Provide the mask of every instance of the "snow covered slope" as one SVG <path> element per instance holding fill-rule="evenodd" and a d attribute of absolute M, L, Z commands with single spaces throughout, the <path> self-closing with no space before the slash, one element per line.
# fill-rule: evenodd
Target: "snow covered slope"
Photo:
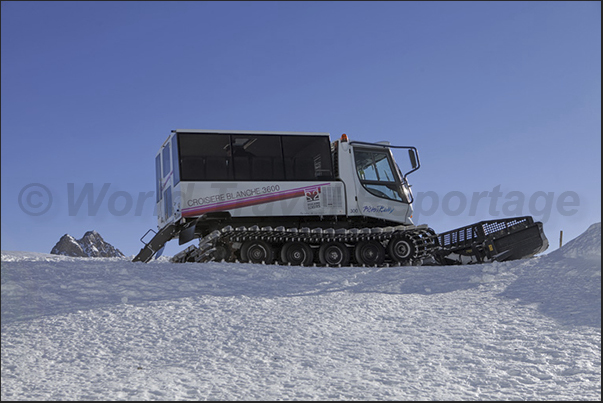
<path fill-rule="evenodd" d="M 147 264 L 130 262 L 127 258 L 79 258 L 27 252 L 2 252 L 2 400 L 178 400 L 280 400 L 599 400 L 601 396 L 601 252 L 601 230 L 599 222 L 557 251 L 531 260 L 456 267 L 339 268 L 248 265 L 221 263 L 195 264 L 170 264 L 165 257 Z"/>

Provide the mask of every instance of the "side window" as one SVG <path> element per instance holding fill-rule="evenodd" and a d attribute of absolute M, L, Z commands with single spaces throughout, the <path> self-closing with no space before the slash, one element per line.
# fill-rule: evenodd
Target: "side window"
<path fill-rule="evenodd" d="M 332 164 L 330 150 L 330 142 L 327 137 L 319 136 L 282 136 L 282 144 L 283 150 L 286 180 L 312 181 L 321 180 L 333 180 Z"/>
<path fill-rule="evenodd" d="M 174 181 L 225 181 L 232 180 L 243 181 L 247 180 L 262 181 L 302 181 L 333 180 L 333 172 L 329 138 L 325 136 L 299 135 L 293 136 L 242 134 L 218 134 L 180 133 L 171 142 L 173 151 Z"/>
<path fill-rule="evenodd" d="M 159 202 L 161 199 L 161 185 L 162 181 L 161 170 L 161 156 L 157 154 L 155 162 L 156 168 L 156 202 Z"/>
<path fill-rule="evenodd" d="M 375 165 L 373 164 L 372 153 L 368 151 L 355 150 L 355 155 L 356 167 L 358 175 L 361 180 L 378 180 L 377 171 Z"/>
<path fill-rule="evenodd" d="M 178 133 L 178 140 L 180 159 L 180 180 L 185 181 L 211 181 L 232 180 L 232 169 L 230 161 L 230 136 L 221 134 L 204 134 Z"/>
<path fill-rule="evenodd" d="M 357 173 L 361 183 L 370 193 L 376 196 L 400 201 L 404 200 L 400 191 L 400 187 L 397 182 L 387 152 L 379 151 L 355 149 L 354 155 Z"/>
<path fill-rule="evenodd" d="M 163 176 L 164 178 L 169 174 L 171 170 L 170 155 L 171 154 L 170 149 L 170 145 L 168 142 L 164 148 L 162 152 L 163 166 Z"/>
<path fill-rule="evenodd" d="M 164 210 L 165 218 L 167 221 L 172 214 L 172 195 L 171 186 L 168 186 L 164 193 Z"/>
<path fill-rule="evenodd" d="M 232 154 L 235 180 L 256 180 L 265 181 L 284 180 L 285 176 L 280 136 L 272 135 L 232 135 Z"/>

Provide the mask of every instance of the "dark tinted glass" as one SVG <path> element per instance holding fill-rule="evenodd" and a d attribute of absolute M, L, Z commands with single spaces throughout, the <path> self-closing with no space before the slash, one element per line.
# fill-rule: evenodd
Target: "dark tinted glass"
<path fill-rule="evenodd" d="M 232 172 L 229 153 L 230 151 L 230 136 L 222 134 L 197 134 L 179 133 L 178 138 L 180 154 L 181 181 L 211 181 L 228 180 L 232 179 Z"/>
<path fill-rule="evenodd" d="M 333 178 L 329 138 L 322 136 L 282 136 L 282 142 L 284 158 L 286 180 L 298 180 L 302 181 L 313 180 L 330 180 Z"/>
<path fill-rule="evenodd" d="M 285 179 L 281 142 L 280 136 L 270 135 L 232 135 L 233 158 L 234 174 L 235 180 L 260 180 L 264 181 L 281 180 Z"/>
<path fill-rule="evenodd" d="M 324 136 L 288 135 L 218 134 L 178 133 L 180 173 L 180 181 L 220 181 L 229 180 L 278 181 L 283 180 L 302 181 L 333 180 L 329 138 Z"/>

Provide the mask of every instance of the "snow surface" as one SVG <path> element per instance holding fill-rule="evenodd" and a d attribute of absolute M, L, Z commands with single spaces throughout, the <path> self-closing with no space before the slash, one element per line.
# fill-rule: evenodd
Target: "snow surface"
<path fill-rule="evenodd" d="M 77 258 L 38 253 L 2 251 L 1 319 L 2 323 L 1 400 L 601 400 L 601 223 L 594 224 L 577 238 L 553 253 L 528 260 L 480 265 L 439 267 L 339 268 L 248 265 L 226 263 L 172 264 L 164 257 L 147 264 L 129 262 L 131 258 Z"/>

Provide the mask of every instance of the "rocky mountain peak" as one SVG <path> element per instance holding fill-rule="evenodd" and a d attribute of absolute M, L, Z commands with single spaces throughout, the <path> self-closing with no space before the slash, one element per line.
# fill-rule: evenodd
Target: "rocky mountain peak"
<path fill-rule="evenodd" d="M 53 248 L 50 253 L 53 254 L 78 257 L 124 257 L 124 255 L 121 251 L 105 241 L 99 233 L 95 231 L 87 231 L 81 239 L 77 240 L 68 234 L 63 235 Z"/>

